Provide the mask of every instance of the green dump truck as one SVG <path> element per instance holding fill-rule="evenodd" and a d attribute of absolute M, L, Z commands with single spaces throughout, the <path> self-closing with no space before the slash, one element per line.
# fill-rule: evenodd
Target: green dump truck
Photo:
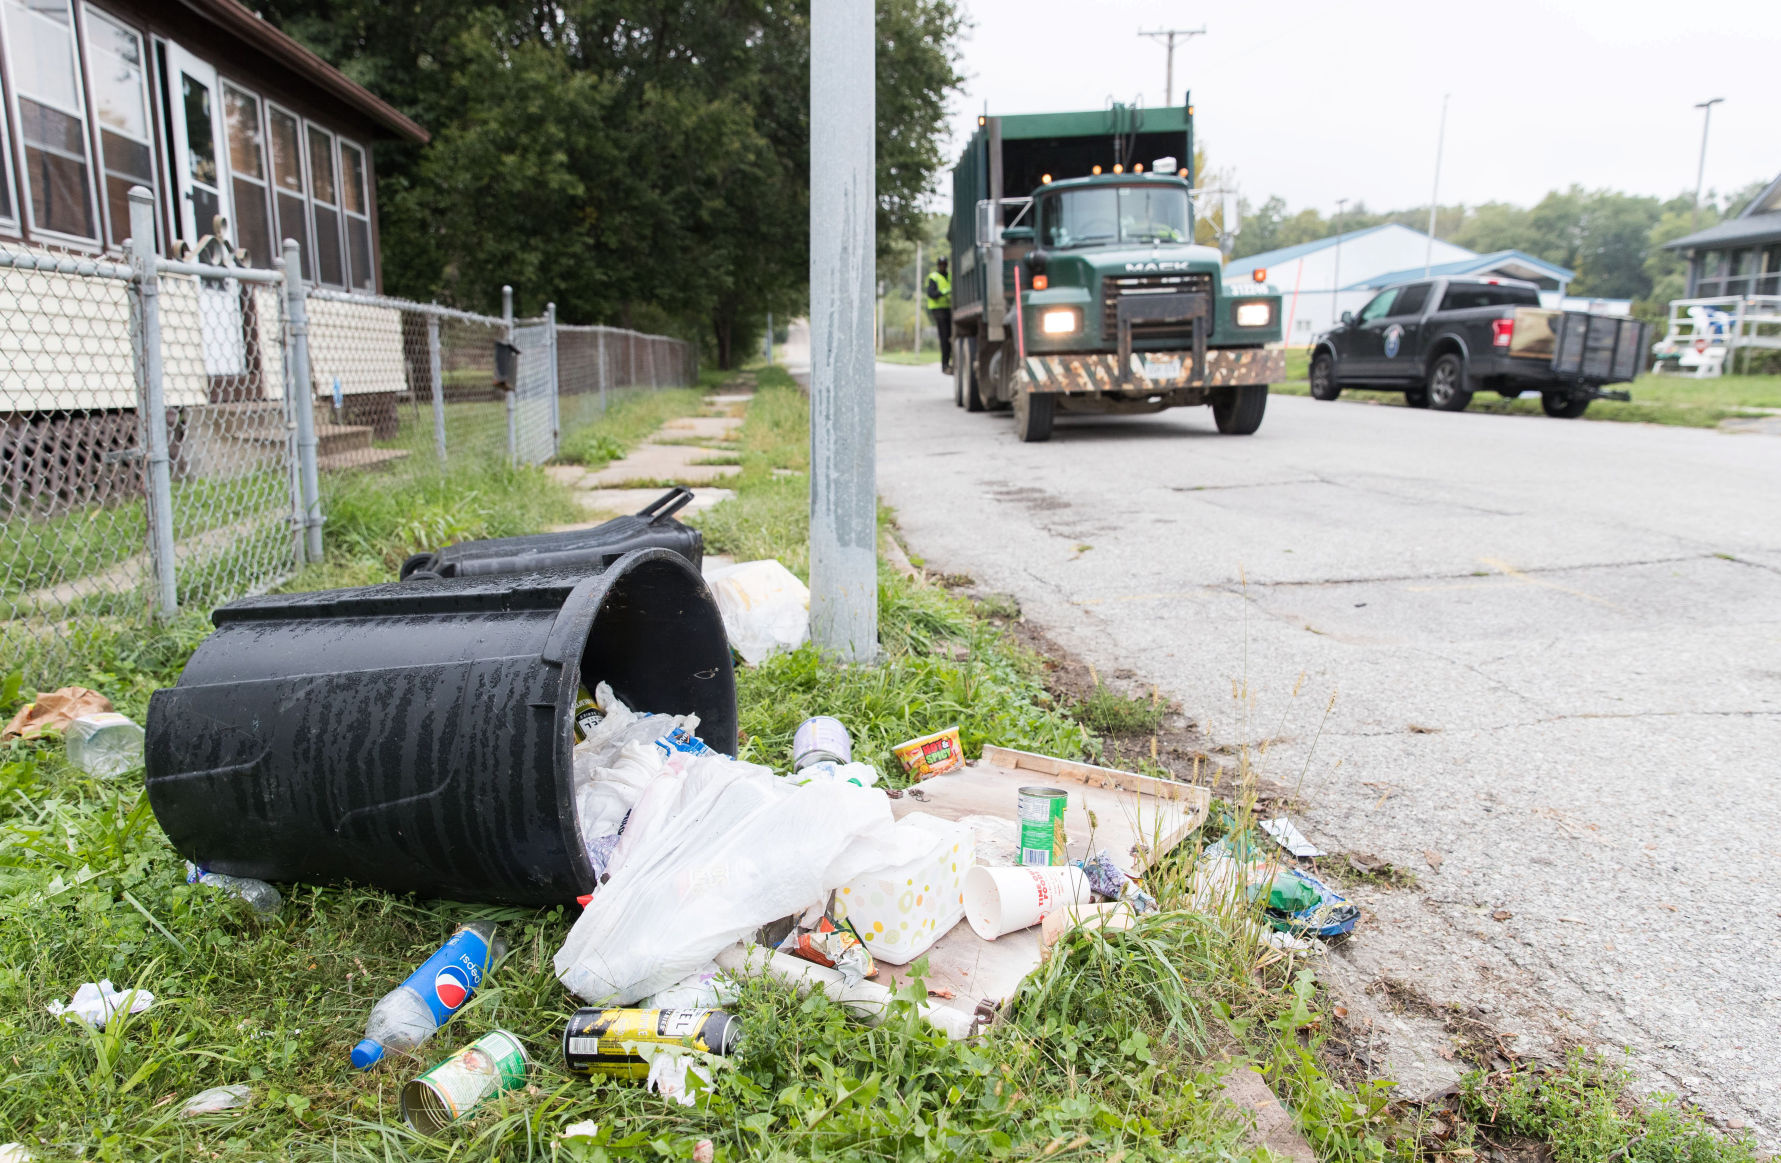
<path fill-rule="evenodd" d="M 955 402 L 974 412 L 1012 407 L 1017 435 L 1025 442 L 1048 439 L 1056 412 L 1138 414 L 1179 406 L 1211 405 L 1219 432 L 1244 436 L 1258 430 L 1271 384 L 1285 378 L 1280 296 L 1262 281 L 1226 284 L 1219 250 L 1194 243 L 1192 105 L 1145 109 L 1116 105 L 1100 111 L 982 118 L 953 174 L 952 254 Z"/>

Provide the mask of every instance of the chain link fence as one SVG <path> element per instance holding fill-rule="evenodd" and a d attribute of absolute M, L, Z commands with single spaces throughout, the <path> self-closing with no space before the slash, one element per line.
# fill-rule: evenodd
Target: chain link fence
<path fill-rule="evenodd" d="M 98 637 L 125 635 L 149 622 L 274 588 L 323 552 L 323 484 L 333 473 L 431 473 L 465 463 L 540 464 L 555 456 L 564 433 L 603 415 L 609 392 L 622 387 L 666 387 L 696 382 L 697 353 L 685 342 L 612 328 L 558 325 L 553 307 L 538 319 L 484 316 L 430 304 L 308 287 L 284 272 L 299 270 L 292 243 L 280 271 L 168 260 L 134 245 L 127 262 L 12 245 L 0 246 L 0 650 L 31 686 L 59 681 Z M 153 207 L 143 191 L 131 204 L 133 237 L 153 239 Z"/>

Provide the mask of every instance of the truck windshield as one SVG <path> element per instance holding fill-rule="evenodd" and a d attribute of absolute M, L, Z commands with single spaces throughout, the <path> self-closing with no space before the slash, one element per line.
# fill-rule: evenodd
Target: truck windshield
<path fill-rule="evenodd" d="M 1064 248 L 1125 242 L 1186 242 L 1191 240 L 1191 223 L 1187 192 L 1179 187 L 1105 186 L 1062 191 L 1041 200 L 1042 245 L 1049 248 Z"/>

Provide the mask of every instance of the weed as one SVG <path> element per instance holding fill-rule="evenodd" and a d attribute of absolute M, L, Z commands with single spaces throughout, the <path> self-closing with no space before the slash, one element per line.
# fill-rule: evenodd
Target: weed
<path fill-rule="evenodd" d="M 1089 728 L 1105 735 L 1122 736 L 1137 736 L 1150 735 L 1158 730 L 1167 711 L 1167 704 L 1161 702 L 1154 690 L 1149 696 L 1125 696 L 1097 682 L 1088 694 L 1075 707 L 1076 716 Z"/>
<path fill-rule="evenodd" d="M 703 408 L 705 391 L 701 388 L 654 389 L 629 389 L 612 393 L 605 414 L 592 422 L 567 432 L 561 440 L 558 461 L 598 469 L 621 458 L 672 418 L 697 414 Z"/>

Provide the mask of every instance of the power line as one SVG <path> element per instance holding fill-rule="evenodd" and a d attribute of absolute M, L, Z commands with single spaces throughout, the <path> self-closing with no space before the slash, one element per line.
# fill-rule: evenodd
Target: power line
<path fill-rule="evenodd" d="M 1164 106 L 1172 105 L 1174 98 L 1173 75 L 1173 65 L 1176 37 L 1186 39 L 1207 34 L 1205 26 L 1195 29 L 1162 29 L 1150 31 L 1139 30 L 1139 36 L 1159 41 L 1166 45 L 1166 78 Z"/>

